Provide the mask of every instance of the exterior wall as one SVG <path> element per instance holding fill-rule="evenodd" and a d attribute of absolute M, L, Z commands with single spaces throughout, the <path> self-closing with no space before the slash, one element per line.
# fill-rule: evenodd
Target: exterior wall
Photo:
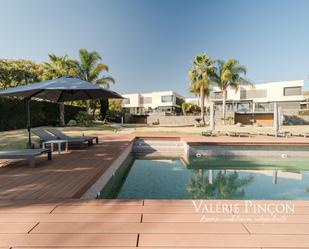
<path fill-rule="evenodd" d="M 165 91 L 163 92 L 142 93 L 138 94 L 123 94 L 122 96 L 125 98 L 130 99 L 130 103 L 124 103 L 123 106 L 125 108 L 140 108 L 144 110 L 144 111 L 153 110 L 159 107 L 174 107 L 181 108 L 181 106 L 180 105 L 176 103 L 176 98 L 180 99 L 184 101 L 184 97 L 179 94 L 172 91 Z M 172 101 L 165 102 L 161 101 L 163 96 L 172 96 Z"/>
<path fill-rule="evenodd" d="M 302 94 L 298 95 L 290 96 L 284 96 L 284 88 L 289 87 L 300 87 L 302 88 L 304 84 L 304 80 L 298 80 L 294 81 L 274 82 L 259 84 L 255 84 L 252 86 L 249 85 L 245 86 L 241 86 L 238 92 L 232 89 L 228 89 L 227 100 L 241 101 L 242 100 L 252 100 L 255 102 L 270 102 L 293 101 L 302 101 L 304 98 Z M 243 96 L 242 91 L 254 91 L 254 89 L 257 93 L 257 95 L 263 95 L 263 90 L 266 90 L 266 97 L 250 97 L 248 98 Z M 219 92 L 221 91 L 218 87 L 214 87 L 212 92 Z M 214 94 L 212 93 L 210 97 L 214 97 Z"/>
<path fill-rule="evenodd" d="M 185 116 L 166 116 L 163 114 L 158 113 L 154 113 L 150 115 L 149 115 L 147 119 L 147 123 L 150 124 L 151 124 L 159 120 L 159 124 L 162 125 L 194 125 L 198 123 L 195 120 L 195 119 L 201 117 L 199 116 L 195 116 L 191 115 Z M 205 116 L 205 121 L 207 122 L 209 121 L 209 117 L 207 116 Z"/>

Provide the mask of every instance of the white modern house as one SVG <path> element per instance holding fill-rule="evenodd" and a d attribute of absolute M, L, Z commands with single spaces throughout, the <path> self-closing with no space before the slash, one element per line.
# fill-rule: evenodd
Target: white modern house
<path fill-rule="evenodd" d="M 147 114 L 152 112 L 156 112 L 175 113 L 181 112 L 181 106 L 185 99 L 183 96 L 173 91 L 163 91 L 159 92 L 142 93 L 124 94 L 121 95 L 125 98 L 123 102 L 123 107 L 128 110 L 131 114 Z"/>
<path fill-rule="evenodd" d="M 277 102 L 280 111 L 286 111 L 290 110 L 296 112 L 304 105 L 303 86 L 305 81 L 301 80 L 285 81 L 264 83 L 241 86 L 237 91 L 233 89 L 228 89 L 226 104 L 226 109 L 228 113 L 234 117 L 235 123 L 249 124 L 254 123 L 264 125 L 271 125 L 273 121 L 273 112 L 274 102 Z M 127 111 L 127 113 L 133 114 L 137 118 L 141 118 L 143 115 L 146 116 L 150 113 L 160 113 L 171 114 L 180 113 L 182 103 L 186 102 L 199 105 L 199 98 L 185 98 L 181 95 L 173 91 L 163 91 L 159 92 L 123 94 L 121 95 L 124 97 L 123 106 Z M 217 87 L 213 87 L 209 97 L 204 101 L 207 108 L 212 100 L 215 104 L 216 110 L 220 111 L 222 107 L 222 91 Z M 305 104 L 309 107 L 309 100 Z"/>
<path fill-rule="evenodd" d="M 304 80 L 294 80 L 296 81 L 273 82 L 250 85 L 242 86 L 236 91 L 233 89 L 228 89 L 227 100 L 227 109 L 232 109 L 236 111 L 243 112 L 249 111 L 254 112 L 272 111 L 272 107 L 274 102 L 278 103 L 279 108 L 286 109 L 300 109 L 300 104 L 304 99 L 303 95 L 302 90 L 304 84 Z M 214 101 L 219 107 L 222 102 L 222 92 L 219 88 L 215 87 L 210 95 L 210 99 Z"/>
<path fill-rule="evenodd" d="M 237 91 L 233 89 L 228 89 L 227 100 L 227 110 L 242 111 L 244 112 L 249 111 L 257 112 L 255 111 L 272 111 L 272 103 L 277 102 L 279 107 L 283 109 L 300 109 L 300 105 L 304 98 L 302 89 L 304 84 L 304 80 L 297 80 L 293 81 L 272 82 L 241 86 Z M 222 91 L 217 87 L 213 87 L 211 92 L 209 98 L 205 99 L 205 104 L 207 107 L 210 103 L 210 101 L 214 101 L 220 110 L 222 103 Z M 186 102 L 195 104 L 199 105 L 199 98 L 186 98 Z"/>

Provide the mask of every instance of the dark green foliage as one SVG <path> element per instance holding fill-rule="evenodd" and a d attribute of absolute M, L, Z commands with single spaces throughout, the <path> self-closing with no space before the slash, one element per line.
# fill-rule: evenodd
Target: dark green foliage
<path fill-rule="evenodd" d="M 122 113 L 121 111 L 117 111 L 113 109 L 109 109 L 106 113 L 106 119 L 110 122 L 116 122 L 120 123 L 121 122 L 121 118 L 123 114 Z"/>
<path fill-rule="evenodd" d="M 100 114 L 101 120 L 102 120 L 106 119 L 106 115 L 109 108 L 109 103 L 108 99 L 100 99 Z"/>
<path fill-rule="evenodd" d="M 26 107 L 23 99 L 12 98 L 0 97 L 0 131 L 19 129 L 22 129 L 26 127 L 27 118 L 26 115 Z M 32 100 L 30 104 L 31 118 L 31 127 L 35 127 L 47 125 L 54 125 L 59 124 L 59 105 L 56 103 L 41 101 Z M 65 106 L 65 113 L 66 123 L 70 120 L 75 118 L 78 112 L 86 109 L 81 107 L 71 106 Z"/>
<path fill-rule="evenodd" d="M 76 120 L 77 124 L 84 126 L 90 126 L 93 122 L 94 118 L 92 114 L 87 113 L 87 111 L 80 111 L 76 116 Z"/>

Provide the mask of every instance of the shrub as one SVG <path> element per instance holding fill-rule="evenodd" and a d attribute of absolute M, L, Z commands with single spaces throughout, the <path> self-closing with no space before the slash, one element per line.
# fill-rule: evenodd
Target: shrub
<path fill-rule="evenodd" d="M 0 131 L 12 130 L 17 129 L 23 129 L 26 127 L 27 119 L 26 109 L 24 100 L 19 98 L 14 98 L 0 97 Z M 50 125 L 55 125 L 59 124 L 59 105 L 56 103 L 41 101 L 31 100 L 30 104 L 31 120 L 31 127 L 34 127 Z M 65 105 L 65 121 L 67 122 L 72 119 L 75 119 L 75 117 L 79 111 L 85 110 L 85 108 L 75 106 Z"/>
<path fill-rule="evenodd" d="M 109 109 L 106 114 L 106 119 L 110 122 L 121 122 L 122 112 L 110 109 Z"/>
<path fill-rule="evenodd" d="M 94 118 L 92 114 L 88 114 L 86 111 L 81 111 L 77 114 L 76 118 L 76 122 L 80 125 L 85 126 L 90 126 L 93 122 Z"/>
<path fill-rule="evenodd" d="M 299 115 L 309 115 L 309 110 L 300 110 L 299 113 Z"/>

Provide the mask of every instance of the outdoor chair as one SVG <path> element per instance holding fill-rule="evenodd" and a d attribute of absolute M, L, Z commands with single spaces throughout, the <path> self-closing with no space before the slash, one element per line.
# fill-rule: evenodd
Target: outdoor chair
<path fill-rule="evenodd" d="M 217 136 L 217 133 L 215 131 L 207 130 L 209 131 L 204 131 L 202 132 L 202 136 Z"/>
<path fill-rule="evenodd" d="M 52 160 L 52 156 L 51 151 L 50 149 L 21 149 L 17 150 L 6 150 L 0 151 L 0 159 L 28 159 L 29 161 L 29 166 L 31 167 L 35 167 L 35 157 L 45 153 L 47 154 L 47 158 L 48 160 Z"/>
<path fill-rule="evenodd" d="M 64 139 L 60 138 L 57 136 L 46 131 L 41 128 L 37 128 L 32 130 L 31 131 L 31 132 L 40 138 L 40 144 L 41 146 L 43 142 L 55 140 L 67 140 L 69 148 L 76 147 L 82 148 L 90 144 L 88 140 L 89 139 L 78 139 L 80 138 L 74 139 Z"/>
<path fill-rule="evenodd" d="M 58 138 L 50 133 L 49 133 L 44 130 L 40 128 L 35 128 L 37 129 L 32 129 L 31 132 L 32 133 L 40 138 L 40 145 L 43 142 L 53 140 L 59 139 Z"/>
<path fill-rule="evenodd" d="M 72 137 L 67 135 L 63 133 L 59 130 L 55 128 L 47 128 L 46 130 L 58 138 L 58 139 L 67 140 L 69 141 L 69 146 L 71 142 L 72 143 L 82 143 L 86 142 L 89 144 L 87 145 L 92 145 L 94 140 L 97 145 L 98 143 L 98 137 L 96 136 L 90 136 Z"/>
<path fill-rule="evenodd" d="M 248 132 L 228 132 L 228 136 L 237 137 L 251 137 L 254 135 Z"/>
<path fill-rule="evenodd" d="M 270 133 L 267 134 L 267 136 L 273 136 L 278 137 L 287 138 L 291 137 L 291 133 L 288 131 L 278 131 L 280 132 L 276 132 L 272 134 Z"/>

